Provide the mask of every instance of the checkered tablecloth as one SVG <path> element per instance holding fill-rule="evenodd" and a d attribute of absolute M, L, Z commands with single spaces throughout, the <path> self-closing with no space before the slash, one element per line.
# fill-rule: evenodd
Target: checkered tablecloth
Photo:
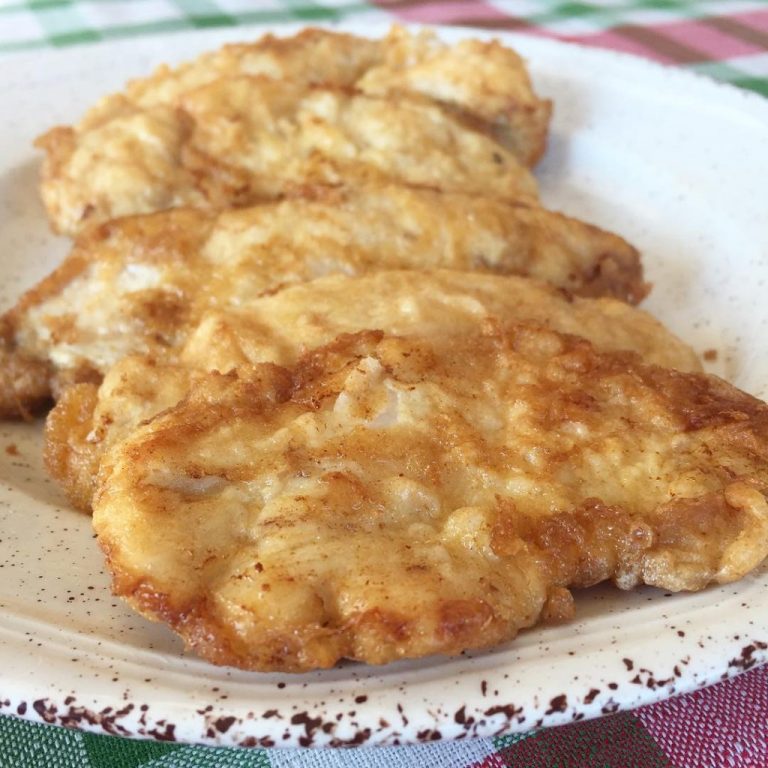
<path fill-rule="evenodd" d="M 264 22 L 301 21 L 308 23 L 346 19 L 379 21 L 388 19 L 437 24 L 455 24 L 521 32 L 629 52 L 669 64 L 675 64 L 768 96 L 768 2 L 733 0 L 594 0 L 588 3 L 557 0 L 386 0 L 368 4 L 343 0 L 99 0 L 30 0 L 26 2 L 0 0 L 0 52 L 63 46 L 188 29 Z M 208 749 L 162 743 L 135 742 L 38 725 L 6 717 L 0 718 L 0 768 L 176 768 L 181 766 L 283 768 L 489 768 L 634 768 L 673 766 L 680 768 L 765 768 L 768 764 L 768 665 L 702 691 L 628 713 L 514 737 L 403 748 L 334 751 Z"/>
<path fill-rule="evenodd" d="M 142 35 L 154 35 L 189 29 L 287 21 L 319 22 L 353 18 L 379 20 L 395 17 L 405 21 L 511 30 L 633 53 L 667 63 L 674 63 L 768 96 L 768 3 L 743 0 L 594 0 L 590 2 L 567 2 L 563 0 L 384 0 L 367 3 L 350 0 L 113 0 L 30 0 L 23 2 L 0 0 L 0 52 L 54 46 L 63 46 Z"/>

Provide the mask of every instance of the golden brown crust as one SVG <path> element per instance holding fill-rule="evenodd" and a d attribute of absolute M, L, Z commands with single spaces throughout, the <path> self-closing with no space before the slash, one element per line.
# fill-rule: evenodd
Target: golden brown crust
<path fill-rule="evenodd" d="M 585 266 L 579 277 L 578 295 L 590 297 L 610 296 L 620 298 L 632 304 L 639 304 L 650 292 L 651 286 L 644 281 L 643 268 L 637 253 L 623 247 L 618 243 L 611 244 L 606 241 L 605 251 L 595 256 L 592 262 Z M 592 226 L 594 240 L 605 237 L 607 233 Z"/>
<path fill-rule="evenodd" d="M 30 419 L 51 404 L 51 391 L 50 386 L 51 370 L 48 363 L 27 355 L 8 351 L 0 347 L 0 419 Z"/>
<path fill-rule="evenodd" d="M 90 509 L 101 456 L 89 438 L 93 428 L 93 413 L 97 403 L 98 387 L 84 382 L 67 388 L 46 420 L 44 452 L 45 467 L 50 475 L 62 488 L 76 508 L 86 511 Z"/>
<path fill-rule="evenodd" d="M 482 132 L 474 131 L 436 107 L 418 100 L 393 101 L 324 86 L 307 87 L 261 77 L 242 76 L 217 81 L 184 95 L 178 108 L 171 111 L 129 111 L 83 135 L 57 176 L 49 164 L 44 169 L 43 195 L 49 208 L 64 211 L 57 222 L 61 231 L 76 232 L 84 223 L 181 206 L 231 207 L 284 197 L 297 183 L 354 184 L 394 182 L 451 191 L 492 194 L 507 200 L 536 198 L 536 181 L 511 153 Z"/>
<path fill-rule="evenodd" d="M 186 205 L 231 207 L 286 195 L 292 185 L 309 182 L 358 183 L 377 179 L 517 197 L 536 195 L 535 183 L 520 162 L 535 162 L 544 148 L 551 104 L 536 97 L 519 56 L 495 42 L 465 41 L 447 48 L 429 34 L 411 35 L 397 28 L 381 42 L 313 29 L 281 42 L 270 36 L 249 45 L 229 46 L 175 69 L 162 68 L 150 78 L 130 83 L 125 92 L 103 98 L 76 127 L 56 127 L 36 141 L 45 154 L 41 192 L 55 230 L 73 234 L 89 223 Z"/>
<path fill-rule="evenodd" d="M 91 378 L 86 366 L 75 364 L 64 376 L 66 381 L 59 383 L 56 366 L 39 345 L 26 343 L 19 336 L 19 329 L 25 322 L 28 310 L 56 295 L 85 270 L 88 264 L 76 250 L 60 266 L 21 297 L 14 307 L 0 317 L 0 419 L 29 418 L 45 410 L 66 384 Z M 68 313 L 57 316 L 47 330 L 51 340 L 64 337 L 73 330 L 74 314 Z"/>
<path fill-rule="evenodd" d="M 635 302 L 645 291 L 638 252 L 619 237 L 582 222 L 534 206 L 511 204 L 489 197 L 411 189 L 395 185 L 372 185 L 354 189 L 305 186 L 292 190 L 291 200 L 234 211 L 218 212 L 184 209 L 121 219 L 88 228 L 78 238 L 70 255 L 53 273 L 26 294 L 5 317 L 7 355 L 20 357 L 16 368 L 51 365 L 53 374 L 65 382 L 94 380 L 124 355 L 140 352 L 160 353 L 177 347 L 210 306 L 240 305 L 284 285 L 331 273 L 361 274 L 381 269 L 442 267 L 536 277 L 576 294 L 604 294 Z M 21 389 L 21 408 L 42 404 L 36 388 Z M 602 264 L 614 264 L 608 280 Z"/>
<path fill-rule="evenodd" d="M 78 383 L 67 387 L 46 420 L 44 451 L 46 470 L 62 488 L 76 508 L 90 512 L 98 472 L 102 456 L 107 448 L 125 437 L 146 419 L 177 403 L 185 396 L 195 377 L 195 371 L 177 366 L 159 364 L 149 356 L 125 358 L 110 369 L 100 386 L 90 383 Z"/>
<path fill-rule="evenodd" d="M 545 147 L 552 102 L 536 98 L 522 59 L 515 52 L 496 41 L 465 40 L 449 47 L 439 44 L 429 32 L 413 35 L 399 27 L 394 27 L 381 46 L 381 63 L 365 72 L 355 85 L 368 94 L 411 97 L 417 94 L 436 101 L 492 134 L 530 167 L 539 159 Z"/>
<path fill-rule="evenodd" d="M 247 308 L 207 313 L 179 353 L 183 366 L 159 366 L 150 358 L 131 356 L 112 366 L 99 392 L 90 430 L 50 429 L 47 435 L 50 451 L 95 456 L 129 433 L 137 423 L 176 403 L 187 392 L 188 382 L 194 371 L 218 370 L 227 371 L 240 366 L 269 361 L 291 366 L 304 350 L 327 343 L 338 334 L 373 327 L 392 333 L 449 337 L 490 327 L 502 328 L 523 320 L 586 337 L 602 350 L 635 350 L 649 362 L 687 370 L 700 371 L 698 357 L 648 314 L 612 299 L 593 300 L 569 297 L 552 288 L 528 280 L 442 270 L 429 272 L 378 272 L 356 278 L 332 276 L 289 287 L 252 301 Z M 91 475 L 74 473 L 65 478 L 55 474 L 79 507 L 93 492 Z M 56 406 L 48 421 L 67 422 L 70 404 Z"/>
<path fill-rule="evenodd" d="M 268 365 L 200 377 L 185 400 L 139 429 L 104 458 L 93 521 L 114 577 L 114 589 L 148 617 L 166 621 L 205 659 L 247 668 L 298 670 L 329 666 L 342 656 L 374 663 L 483 646 L 504 640 L 541 619 L 568 617 L 567 589 L 611 579 L 624 589 L 643 583 L 686 591 L 742 577 L 768 555 L 768 406 L 715 378 L 645 366 L 635 354 L 597 351 L 585 340 L 528 325 L 450 338 L 398 337 L 372 331 L 343 336 L 305 356 L 290 370 Z M 691 419 L 690 399 L 702 406 L 699 417 Z"/>
<path fill-rule="evenodd" d="M 625 350 L 637 352 L 649 363 L 685 371 L 700 371 L 701 365 L 695 352 L 648 313 L 611 298 L 584 299 L 547 285 L 521 278 L 443 270 L 384 271 L 357 276 L 333 275 L 281 288 L 238 308 L 209 311 L 190 334 L 179 357 L 189 367 L 228 370 L 239 365 L 267 361 L 291 365 L 302 350 L 324 344 L 339 333 L 373 327 L 397 334 L 450 335 L 476 330 L 482 323 L 495 323 L 503 328 L 510 323 L 531 322 L 586 338 L 600 350 Z"/>
<path fill-rule="evenodd" d="M 342 87 L 352 85 L 381 59 L 384 42 L 317 28 L 306 28 L 291 37 L 279 37 L 268 34 L 251 43 L 226 44 L 218 50 L 202 54 L 196 59 L 173 68 L 163 64 L 150 77 L 131 80 L 126 86 L 125 97 L 131 102 L 146 108 L 162 104 L 175 104 L 181 95 L 220 78 L 241 75 L 260 75 L 292 81 L 335 84 Z"/>

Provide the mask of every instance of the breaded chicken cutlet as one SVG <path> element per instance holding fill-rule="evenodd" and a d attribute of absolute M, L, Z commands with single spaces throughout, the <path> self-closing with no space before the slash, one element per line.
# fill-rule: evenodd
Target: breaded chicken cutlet
<path fill-rule="evenodd" d="M 145 616 L 169 624 L 195 652 L 212 662 L 250 669 L 297 671 L 330 667 L 343 657 L 375 664 L 431 654 L 452 654 L 505 641 L 545 617 L 568 618 L 572 609 L 569 589 L 611 580 L 624 590 L 644 583 L 677 592 L 733 581 L 757 566 L 768 554 L 768 406 L 716 378 L 644 365 L 635 354 L 596 351 L 585 339 L 522 325 L 453 337 L 394 336 L 372 331 L 341 337 L 286 368 L 269 364 L 198 378 L 187 398 L 140 428 L 106 454 L 94 507 L 94 526 L 113 578 L 113 590 Z"/>
<path fill-rule="evenodd" d="M 647 362 L 688 371 L 701 370 L 695 353 L 646 313 L 617 300 L 571 298 L 557 289 L 522 278 L 440 270 L 436 271 L 383 271 L 357 277 L 335 275 L 284 288 L 276 293 L 250 301 L 246 307 L 207 312 L 174 361 L 162 361 L 150 356 L 128 356 L 111 367 L 102 384 L 84 383 L 68 388 L 47 419 L 45 457 L 49 473 L 60 483 L 75 506 L 85 510 L 90 508 L 101 458 L 107 448 L 128 436 L 138 424 L 182 400 L 200 373 L 215 370 L 224 372 L 263 361 L 292 366 L 304 351 L 328 343 L 339 334 L 374 328 L 390 333 L 449 338 L 491 327 L 501 328 L 523 321 L 584 337 L 600 349 L 637 351 Z"/>
<path fill-rule="evenodd" d="M 525 168 L 543 153 L 551 104 L 536 97 L 520 57 L 497 42 L 464 41 L 448 47 L 426 32 L 414 36 L 398 28 L 379 41 L 314 29 L 283 40 L 270 35 L 252 44 L 231 45 L 176 69 L 162 68 L 151 77 L 132 82 L 123 93 L 104 98 L 74 127 L 55 127 L 37 141 L 46 154 L 41 191 L 54 229 L 72 235 L 85 225 L 127 215 L 187 205 L 229 207 L 282 196 L 294 184 L 382 179 L 448 189 L 490 193 L 509 198 L 536 194 L 535 183 Z"/>
<path fill-rule="evenodd" d="M 308 196 L 250 208 L 223 212 L 182 209 L 113 221 L 85 232 L 61 266 L 27 294 L 2 319 L 1 359 L 19 375 L 0 380 L 0 415 L 10 417 L 32 411 L 67 384 L 77 380 L 98 380 L 109 367 L 126 354 L 174 352 L 209 308 L 241 305 L 282 285 L 333 273 L 360 274 L 379 269 L 443 267 L 534 276 L 578 294 L 614 296 L 637 301 L 646 291 L 637 252 L 621 238 L 565 216 L 520 203 L 512 205 L 493 198 L 409 189 L 394 184 L 346 190 L 305 190 Z"/>
<path fill-rule="evenodd" d="M 58 127 L 44 135 L 43 197 L 54 229 L 79 237 L 69 258 L 0 319 L 0 417 L 25 417 L 58 398 L 46 424 L 45 465 L 77 507 L 94 510 L 94 525 L 118 594 L 146 617 L 168 623 L 196 653 L 215 663 L 259 670 L 301 671 L 332 666 L 344 658 L 376 663 L 492 646 L 545 619 L 569 619 L 573 590 L 608 580 L 627 590 L 643 583 L 671 590 L 696 590 L 741 578 L 768 556 L 768 406 L 714 377 L 704 376 L 692 350 L 634 306 L 647 292 L 637 251 L 617 236 L 541 208 L 530 167 L 544 150 L 551 104 L 536 97 L 519 56 L 497 43 L 466 41 L 453 46 L 396 28 L 382 41 L 318 30 L 226 47 L 177 68 L 164 68 L 98 103 L 76 127 Z"/>

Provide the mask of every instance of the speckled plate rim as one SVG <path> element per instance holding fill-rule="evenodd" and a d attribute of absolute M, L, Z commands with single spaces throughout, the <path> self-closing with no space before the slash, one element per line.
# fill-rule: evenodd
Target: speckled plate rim
<path fill-rule="evenodd" d="M 579 619 L 565 627 L 538 628 L 506 646 L 453 659 L 429 659 L 374 668 L 351 664 L 329 671 L 297 676 L 261 675 L 214 667 L 182 654 L 174 655 L 93 637 L 81 628 L 57 625 L 27 609 L 23 599 L 0 613 L 0 712 L 40 721 L 124 736 L 216 745 L 275 746 L 391 745 L 498 735 L 557 725 L 643 705 L 724 679 L 768 660 L 768 570 L 763 568 L 739 583 L 683 598 L 642 589 L 617 603 L 615 591 L 602 587 L 579 599 Z M 745 121 L 747 132 L 763 130 L 768 123 L 768 101 L 678 70 L 671 70 L 628 56 L 519 36 L 497 34 L 523 52 L 534 68 L 556 70 L 561 77 L 621 79 L 653 89 L 661 88 L 695 106 L 707 105 L 710 119 Z M 58 68 L 78 59 L 78 68 L 96 70 L 123 53 L 172 46 L 175 54 L 185 48 L 191 52 L 272 29 L 290 33 L 297 25 L 178 34 L 164 41 L 152 38 L 47 53 L 6 57 L 3 80 L 13 79 L 16 67 Z M 0 495 L 8 505 L 37 504 L 21 491 L 7 486 Z M 363 34 L 381 35 L 384 25 L 344 24 L 343 28 Z M 488 36 L 476 30 L 449 29 L 440 32 L 448 41 L 465 35 Z M 750 145 L 758 161 L 768 166 L 765 146 Z M 31 641 L 42 664 L 26 664 Z"/>

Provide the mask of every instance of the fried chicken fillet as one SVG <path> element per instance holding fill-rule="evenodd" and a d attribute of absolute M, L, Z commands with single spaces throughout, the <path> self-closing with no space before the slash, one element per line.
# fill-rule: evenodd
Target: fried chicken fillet
<path fill-rule="evenodd" d="M 0 379 L 0 416 L 15 416 L 41 406 L 51 394 L 73 380 L 96 380 L 125 354 L 174 352 L 209 308 L 242 305 L 279 286 L 333 273 L 358 274 L 381 269 L 438 267 L 529 275 L 584 295 L 612 295 L 636 302 L 646 291 L 637 252 L 621 238 L 562 215 L 520 204 L 511 205 L 492 198 L 384 185 L 355 189 L 304 189 L 304 197 L 233 211 L 176 210 L 114 221 L 86 231 L 62 265 L 28 293 L 0 322 L 0 351 L 5 369 L 16 373 Z"/>
<path fill-rule="evenodd" d="M 536 97 L 520 57 L 497 42 L 464 41 L 448 47 L 428 33 L 412 35 L 397 27 L 383 40 L 376 41 L 311 28 L 287 40 L 267 36 L 252 44 L 231 45 L 175 69 L 161 68 L 152 77 L 132 82 L 123 93 L 105 97 L 75 127 L 57 126 L 36 142 L 45 152 L 41 192 L 55 230 L 72 235 L 86 224 L 183 205 L 229 207 L 281 196 L 296 183 L 397 179 L 405 183 L 496 194 L 505 197 L 536 196 L 535 182 L 525 168 L 543 153 L 551 104 Z"/>
<path fill-rule="evenodd" d="M 521 325 L 453 336 L 390 335 L 372 331 L 343 336 L 286 367 L 269 364 L 198 377 L 186 399 L 139 428 L 106 454 L 94 507 L 94 526 L 113 578 L 113 590 L 146 617 L 168 623 L 194 651 L 211 662 L 250 669 L 296 671 L 330 667 L 343 657 L 374 664 L 431 654 L 452 654 L 501 642 L 545 618 L 567 618 L 572 612 L 570 589 L 612 579 L 623 590 L 645 583 L 669 590 L 693 590 L 738 579 L 762 562 L 768 551 L 768 406 L 716 378 L 648 366 L 632 353 L 598 352 L 587 340 L 531 326 Z"/>
<path fill-rule="evenodd" d="M 88 382 L 69 388 L 49 415 L 46 428 L 45 459 L 50 475 L 62 486 L 76 508 L 90 509 L 101 457 L 110 446 L 129 435 L 140 422 L 181 401 L 200 372 L 229 370 L 262 362 L 292 365 L 304 351 L 328 343 L 339 334 L 374 328 L 394 333 L 446 338 L 491 327 L 503 327 L 524 321 L 585 337 L 602 350 L 633 350 L 650 362 L 689 371 L 701 370 L 695 353 L 648 314 L 616 300 L 570 298 L 555 289 L 520 278 L 440 270 L 431 272 L 405 271 L 380 272 L 358 277 L 332 276 L 293 286 L 253 301 L 246 308 L 207 312 L 173 363 L 148 356 L 127 356 L 110 369 L 100 387 Z"/>

